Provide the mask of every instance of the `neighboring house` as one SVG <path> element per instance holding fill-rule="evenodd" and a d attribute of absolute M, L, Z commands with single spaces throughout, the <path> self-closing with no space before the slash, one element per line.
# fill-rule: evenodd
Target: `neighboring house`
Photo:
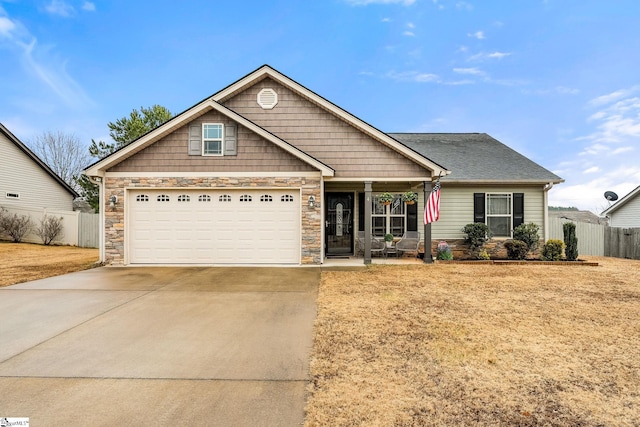
<path fill-rule="evenodd" d="M 562 220 L 567 220 L 572 221 L 578 223 L 584 223 L 606 225 L 608 224 L 607 218 L 601 217 L 597 215 L 590 211 L 574 210 L 549 210 L 549 218 L 558 218 Z"/>
<path fill-rule="evenodd" d="M 321 264 L 328 256 L 354 254 L 356 231 L 363 231 L 366 239 L 390 233 L 399 238 L 407 231 L 420 231 L 433 239 L 462 238 L 461 227 L 475 220 L 485 222 L 505 238 L 510 237 L 513 226 L 523 221 L 535 221 L 545 230 L 548 188 L 563 180 L 485 134 L 386 134 L 270 67 L 265 65 L 192 107 L 123 148 L 87 168 L 84 173 L 100 184 L 103 228 L 102 260 L 111 264 Z M 422 219 L 425 198 L 438 176 L 443 176 L 441 220 L 431 226 L 423 226 Z M 419 194 L 419 204 L 402 204 L 401 193 L 411 190 Z M 382 191 L 397 195 L 389 207 L 377 200 Z M 365 253 L 365 264 L 371 253 Z"/>
<path fill-rule="evenodd" d="M 640 227 L 640 186 L 638 186 L 628 194 L 600 214 L 609 218 L 609 225 L 612 227 L 627 228 L 633 228 Z"/>
<path fill-rule="evenodd" d="M 79 197 L 77 193 L 59 177 L 24 144 L 8 130 L 5 126 L 0 123 L 0 206 L 7 207 L 50 209 L 72 211 L 74 198 Z"/>

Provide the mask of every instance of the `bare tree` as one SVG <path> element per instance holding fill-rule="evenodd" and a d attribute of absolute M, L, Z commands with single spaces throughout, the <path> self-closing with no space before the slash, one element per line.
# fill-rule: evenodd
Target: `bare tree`
<path fill-rule="evenodd" d="M 30 145 L 35 154 L 44 162 L 62 179 L 77 192 L 82 193 L 82 189 L 78 184 L 77 179 L 79 179 L 83 169 L 91 163 L 91 158 L 86 149 L 75 134 L 70 134 L 59 131 L 55 132 L 48 131 L 36 136 Z"/>

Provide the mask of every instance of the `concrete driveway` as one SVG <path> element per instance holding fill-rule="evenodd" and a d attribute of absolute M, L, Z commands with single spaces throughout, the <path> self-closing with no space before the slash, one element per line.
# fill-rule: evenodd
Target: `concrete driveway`
<path fill-rule="evenodd" d="M 152 425 L 262 426 L 294 426 L 303 423 L 313 325 L 316 314 L 316 298 L 320 276 L 320 268 L 173 268 L 138 267 L 134 268 L 99 268 L 0 289 L 1 316 L 0 327 L 0 417 L 29 417 L 32 425 Z"/>

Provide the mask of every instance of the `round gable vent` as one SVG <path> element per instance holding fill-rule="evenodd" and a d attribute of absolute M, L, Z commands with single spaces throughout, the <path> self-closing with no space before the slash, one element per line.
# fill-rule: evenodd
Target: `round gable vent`
<path fill-rule="evenodd" d="M 257 98 L 257 103 L 264 109 L 271 109 L 275 107 L 278 102 L 278 98 L 277 94 L 274 89 L 268 88 L 264 88 L 258 93 Z"/>

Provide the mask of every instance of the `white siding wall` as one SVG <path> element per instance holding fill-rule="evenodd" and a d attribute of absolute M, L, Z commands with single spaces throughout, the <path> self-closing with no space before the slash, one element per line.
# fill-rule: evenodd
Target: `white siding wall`
<path fill-rule="evenodd" d="M 612 213 L 610 215 L 610 226 L 612 227 L 629 228 L 640 227 L 640 193 L 634 199 L 630 200 L 624 205 Z"/>
<path fill-rule="evenodd" d="M 8 207 L 43 208 L 73 211 L 73 196 L 67 191 L 44 170 L 14 144 L 6 138 L 4 134 L 0 133 L 0 206 Z M 11 199 L 6 197 L 7 192 L 20 194 L 20 199 Z"/>
<path fill-rule="evenodd" d="M 542 239 L 544 235 L 544 194 L 541 187 L 522 187 L 494 186 L 460 187 L 448 186 L 444 182 L 441 190 L 440 213 L 440 220 L 432 224 L 432 239 L 462 239 L 467 236 L 460 230 L 467 224 L 473 222 L 474 202 L 473 193 L 524 193 L 524 223 L 534 222 L 540 226 L 539 234 Z M 418 210 L 421 216 L 424 207 L 422 199 Z"/>

